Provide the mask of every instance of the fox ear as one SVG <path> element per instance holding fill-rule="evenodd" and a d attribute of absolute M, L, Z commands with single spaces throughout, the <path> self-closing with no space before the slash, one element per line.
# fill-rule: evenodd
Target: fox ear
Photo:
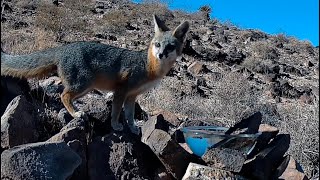
<path fill-rule="evenodd" d="M 187 21 L 185 21 L 179 25 L 173 32 L 173 36 L 177 38 L 178 39 L 183 42 L 185 39 L 187 33 L 189 29 L 189 22 Z"/>
<path fill-rule="evenodd" d="M 154 29 L 155 27 L 155 32 L 156 34 L 161 32 L 168 31 L 169 31 L 169 29 L 164 23 L 164 22 L 159 19 L 159 17 L 154 14 L 153 17 L 155 26 Z"/>

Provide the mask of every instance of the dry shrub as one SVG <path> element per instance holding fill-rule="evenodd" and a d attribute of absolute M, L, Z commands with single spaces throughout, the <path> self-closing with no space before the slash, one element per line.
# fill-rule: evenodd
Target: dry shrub
<path fill-rule="evenodd" d="M 253 56 L 264 59 L 268 59 L 275 60 L 279 58 L 279 54 L 277 50 L 273 47 L 273 44 L 269 43 L 267 42 L 269 41 L 256 41 L 258 42 L 253 42 L 250 46 L 253 52 Z"/>
<path fill-rule="evenodd" d="M 36 26 L 43 28 L 50 31 L 54 32 L 57 37 L 58 42 L 66 35 L 73 33 L 80 32 L 85 33 L 89 33 L 92 31 L 88 28 L 90 27 L 88 21 L 84 16 L 83 10 L 84 6 L 80 5 L 82 4 L 76 6 L 68 3 L 64 6 L 58 7 L 53 5 L 49 5 L 44 3 L 39 6 L 35 21 Z M 70 8 L 73 7 L 83 7 L 79 9 L 75 8 Z M 77 0 L 72 0 L 75 1 Z"/>
<path fill-rule="evenodd" d="M 213 91 L 215 102 L 214 107 L 215 105 L 215 116 L 223 118 L 226 125 L 230 126 L 254 112 L 257 104 L 258 93 L 253 90 L 246 77 L 239 73 L 232 72 L 230 73 L 225 73 L 223 78 L 215 84 L 215 88 Z"/>
<path fill-rule="evenodd" d="M 312 105 L 302 104 L 293 103 L 295 104 L 278 105 L 278 110 L 282 120 L 279 128 L 282 133 L 287 133 L 291 135 L 291 140 L 290 147 L 288 153 L 294 156 L 295 159 L 302 165 L 303 169 L 309 177 L 313 177 L 317 174 L 319 174 L 319 100 Z"/>
<path fill-rule="evenodd" d="M 264 74 L 268 74 L 269 72 L 269 68 L 267 64 L 267 63 L 271 63 L 267 60 L 264 60 L 260 58 L 256 57 L 249 56 L 251 57 L 247 57 L 243 62 L 242 65 L 251 71 Z"/>
<path fill-rule="evenodd" d="M 297 40 L 297 39 L 293 37 L 289 37 L 289 43 L 285 44 L 284 47 L 288 52 L 292 54 L 293 53 L 306 54 L 315 55 L 315 50 L 311 43 L 308 41 L 303 41 Z"/>
<path fill-rule="evenodd" d="M 254 93 L 245 77 L 238 73 L 225 73 L 223 78 L 217 83 L 215 89 L 212 90 L 213 95 L 208 98 L 204 98 L 197 94 L 195 94 L 181 98 L 175 94 L 179 94 L 175 89 L 179 86 L 175 79 L 166 77 L 159 86 L 147 93 L 146 93 L 139 98 L 139 101 L 143 107 L 145 107 L 148 112 L 159 108 L 184 115 L 187 115 L 191 119 L 198 119 L 210 121 L 218 121 L 226 126 L 230 126 L 250 114 L 253 113 L 256 105 L 257 95 Z"/>

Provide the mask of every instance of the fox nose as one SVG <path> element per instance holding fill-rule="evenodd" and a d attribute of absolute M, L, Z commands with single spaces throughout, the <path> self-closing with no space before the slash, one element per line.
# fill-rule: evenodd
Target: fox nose
<path fill-rule="evenodd" d="M 159 55 L 159 59 L 162 59 L 163 55 L 161 52 Z"/>

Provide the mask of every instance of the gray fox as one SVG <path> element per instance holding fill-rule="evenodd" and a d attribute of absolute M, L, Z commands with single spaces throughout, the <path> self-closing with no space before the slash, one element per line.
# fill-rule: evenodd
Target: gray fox
<path fill-rule="evenodd" d="M 123 131 L 123 126 L 118 120 L 123 104 L 125 112 L 125 118 L 132 133 L 138 133 L 138 129 L 134 123 L 134 115 L 135 101 L 137 96 L 155 86 L 169 71 L 177 59 L 181 57 L 183 47 L 189 27 L 189 22 L 185 21 L 178 26 L 174 31 L 170 31 L 168 27 L 155 15 L 153 16 L 155 33 L 149 47 L 148 52 L 138 51 L 133 51 L 104 44 L 93 42 L 77 42 L 54 48 L 35 52 L 25 55 L 12 55 L 5 53 L 1 50 L 1 76 L 10 76 L 22 78 L 40 78 L 45 77 L 56 71 L 65 87 L 61 95 L 61 99 L 68 112 L 74 117 L 80 117 L 84 115 L 84 112 L 76 111 L 72 103 L 76 99 L 95 89 L 113 91 L 114 94 L 112 106 L 111 123 L 113 129 L 117 131 Z"/>

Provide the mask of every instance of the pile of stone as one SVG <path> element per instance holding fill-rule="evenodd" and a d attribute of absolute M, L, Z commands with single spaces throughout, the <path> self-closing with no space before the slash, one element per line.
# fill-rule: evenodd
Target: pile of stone
<path fill-rule="evenodd" d="M 136 119 L 142 120 L 140 136 L 131 134 L 127 126 L 123 132 L 114 132 L 110 126 L 111 106 L 111 95 L 98 92 L 93 92 L 75 102 L 80 109 L 88 113 L 84 118 L 71 118 L 61 104 L 58 95 L 62 86 L 57 78 L 48 78 L 37 86 L 28 87 L 28 83 L 21 83 L 24 81 L 1 77 L 1 105 L 6 109 L 1 109 L 3 113 L 1 117 L 1 179 L 70 179 L 74 180 L 129 179 L 226 179 L 307 179 L 298 163 L 289 155 L 284 155 L 289 148 L 290 138 L 289 134 L 279 134 L 279 130 L 266 124 L 261 124 L 261 114 L 257 112 L 248 118 L 241 121 L 229 129 L 227 133 L 231 134 L 240 133 L 261 133 L 257 140 L 254 148 L 249 155 L 245 155 L 236 148 L 243 142 L 226 143 L 210 149 L 201 157 L 195 156 L 185 143 L 181 130 L 182 127 L 193 125 L 211 125 L 201 122 L 188 120 L 184 117 L 162 110 L 147 115 L 136 103 Z"/>

